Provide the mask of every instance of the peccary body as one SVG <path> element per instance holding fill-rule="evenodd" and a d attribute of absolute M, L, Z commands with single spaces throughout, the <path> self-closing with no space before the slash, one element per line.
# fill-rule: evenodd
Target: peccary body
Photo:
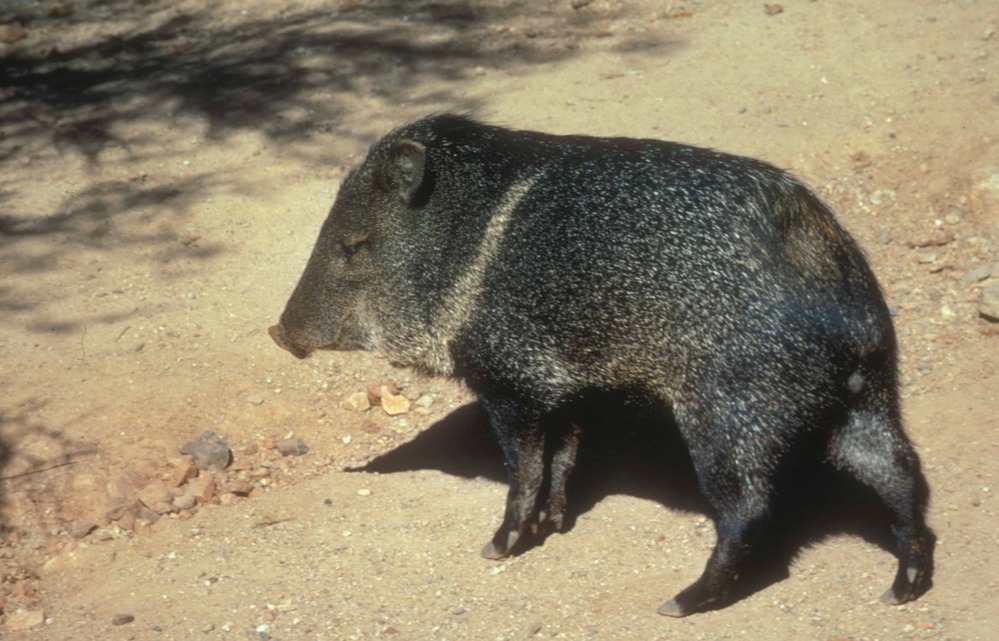
<path fill-rule="evenodd" d="M 914 451 L 902 429 L 896 383 L 896 345 L 891 320 L 877 283 L 858 246 L 819 199 L 784 172 L 756 160 L 661 141 L 557 136 L 492 127 L 462 116 L 444 114 L 403 126 L 374 145 L 365 161 L 344 182 L 301 279 L 271 336 L 300 359 L 316 349 L 366 349 L 380 351 L 397 364 L 463 380 L 481 399 L 506 457 L 511 485 L 503 523 L 481 553 L 499 559 L 522 547 L 529 535 L 561 527 L 566 506 L 565 483 L 575 459 L 582 425 L 551 420 L 572 404 L 609 390 L 669 406 L 696 468 L 700 488 L 717 513 L 718 541 L 701 578 L 660 608 L 660 613 L 679 617 L 723 603 L 755 541 L 803 441 L 821 439 L 827 460 L 874 490 L 892 515 L 899 556 L 898 574 L 883 600 L 895 604 L 915 598 L 930 586 L 932 536 L 923 519 L 928 492 Z"/>

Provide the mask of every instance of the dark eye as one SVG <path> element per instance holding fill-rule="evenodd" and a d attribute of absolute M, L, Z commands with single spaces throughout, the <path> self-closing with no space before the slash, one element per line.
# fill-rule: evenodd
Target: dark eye
<path fill-rule="evenodd" d="M 360 241 L 352 244 L 342 243 L 342 249 L 345 260 L 349 262 L 362 246 L 364 241 Z"/>

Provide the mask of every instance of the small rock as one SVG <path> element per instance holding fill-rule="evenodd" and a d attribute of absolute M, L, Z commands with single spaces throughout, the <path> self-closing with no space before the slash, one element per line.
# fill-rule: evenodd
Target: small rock
<path fill-rule="evenodd" d="M 133 517 L 141 505 L 140 501 L 134 497 L 114 497 L 109 501 L 109 505 L 106 517 L 108 521 L 118 521 L 126 517 Z"/>
<path fill-rule="evenodd" d="M 70 534 L 73 538 L 82 539 L 98 527 L 97 523 L 90 519 L 84 519 L 74 523 L 70 528 Z"/>
<path fill-rule="evenodd" d="M 195 498 L 198 503 L 203 504 L 208 503 L 214 496 L 216 487 L 214 478 L 210 474 L 202 473 L 190 481 L 187 487 L 187 494 Z"/>
<path fill-rule="evenodd" d="M 362 488 L 357 491 L 357 494 L 361 496 L 370 496 L 371 494 L 371 490 L 366 488 Z"/>
<path fill-rule="evenodd" d="M 134 526 L 139 527 L 156 523 L 160 518 L 160 513 L 153 510 L 145 505 L 140 503 L 138 510 L 135 513 L 136 522 Z M 172 507 L 172 500 L 171 500 L 169 512 L 174 511 Z"/>
<path fill-rule="evenodd" d="M 172 493 L 165 483 L 161 481 L 157 481 L 149 484 L 142 488 L 138 493 L 139 500 L 147 507 L 158 514 L 166 514 L 174 511 L 173 501 L 174 497 Z"/>
<path fill-rule="evenodd" d="M 231 479 L 224 485 L 224 492 L 230 493 L 239 496 L 248 496 L 253 489 L 253 485 L 248 481 L 241 479 Z"/>
<path fill-rule="evenodd" d="M 416 399 L 415 404 L 419 407 L 426 409 L 429 409 L 434 404 L 434 399 L 431 395 L 425 394 Z"/>
<path fill-rule="evenodd" d="M 387 389 L 390 394 L 399 394 L 399 389 L 392 381 L 386 381 L 386 382 L 370 385 L 366 390 L 369 401 L 372 406 L 376 406 L 381 405 L 382 391 L 383 389 Z"/>
<path fill-rule="evenodd" d="M 247 400 L 250 404 L 258 406 L 263 404 L 265 400 L 263 396 L 259 395 L 252 395 L 248 397 L 247 396 Z"/>
<path fill-rule="evenodd" d="M 172 488 L 179 487 L 195 476 L 197 469 L 191 456 L 185 456 L 183 460 L 175 466 L 170 472 L 167 481 L 167 485 Z"/>
<path fill-rule="evenodd" d="M 982 290 L 980 295 L 978 309 L 979 314 L 986 320 L 992 322 L 999 322 L 999 283 L 993 283 Z"/>
<path fill-rule="evenodd" d="M 308 453 L 309 449 L 305 442 L 298 438 L 291 438 L 278 441 L 276 445 L 277 450 L 284 456 L 296 456 Z"/>
<path fill-rule="evenodd" d="M 25 630 L 36 627 L 43 624 L 45 620 L 45 616 L 43 611 L 33 611 L 17 610 L 7 615 L 5 626 L 8 630 Z"/>
<path fill-rule="evenodd" d="M 918 263 L 924 264 L 931 264 L 936 262 L 937 257 L 935 253 L 929 252 L 918 252 L 915 256 Z"/>
<path fill-rule="evenodd" d="M 409 432 L 409 422 L 406 418 L 396 417 L 389 423 L 388 428 L 401 435 Z"/>
<path fill-rule="evenodd" d="M 213 431 L 206 431 L 196 440 L 188 443 L 180 448 L 180 454 L 189 454 L 193 456 L 194 464 L 199 470 L 219 471 L 228 466 L 232 458 L 231 452 L 225 440 Z"/>
<path fill-rule="evenodd" d="M 410 408 L 410 401 L 401 394 L 394 394 L 388 390 L 387 386 L 382 386 L 381 391 L 381 404 L 384 411 L 390 416 L 394 416 L 408 412 Z"/>
<path fill-rule="evenodd" d="M 367 392 L 355 392 L 346 398 L 343 403 L 343 408 L 353 411 L 361 412 L 366 411 L 371 408 L 372 405 Z"/>
<path fill-rule="evenodd" d="M 992 273 L 994 268 L 991 263 L 985 263 L 970 270 L 961 277 L 960 282 L 961 284 L 966 286 L 989 278 Z"/>
<path fill-rule="evenodd" d="M 135 618 L 134 615 L 126 613 L 120 613 L 113 616 L 111 623 L 112 625 L 117 626 L 128 624 L 134 622 Z"/>
<path fill-rule="evenodd" d="M 114 522 L 114 526 L 111 530 L 111 538 L 117 539 L 127 535 L 127 533 L 134 530 L 136 520 L 134 511 L 125 512 Z M 135 503 L 139 508 L 143 507 L 137 499 Z"/>
<path fill-rule="evenodd" d="M 954 241 L 955 235 L 953 231 L 948 229 L 936 229 L 931 233 L 925 233 L 911 240 L 907 243 L 910 248 L 923 248 L 933 246 L 944 246 Z"/>
<path fill-rule="evenodd" d="M 883 228 L 879 233 L 878 238 L 878 242 L 883 245 L 889 245 L 892 241 L 892 235 L 891 230 L 887 228 Z"/>
<path fill-rule="evenodd" d="M 782 13 L 784 9 L 782 5 L 778 3 L 764 3 L 764 8 L 766 15 L 770 16 L 774 16 Z"/>
<path fill-rule="evenodd" d="M 173 505 L 178 510 L 188 510 L 193 508 L 197 502 L 196 498 L 190 494 L 184 494 L 173 499 Z"/>
<path fill-rule="evenodd" d="M 578 10 L 583 8 L 591 4 L 593 0 L 571 0 L 571 5 L 573 9 Z"/>

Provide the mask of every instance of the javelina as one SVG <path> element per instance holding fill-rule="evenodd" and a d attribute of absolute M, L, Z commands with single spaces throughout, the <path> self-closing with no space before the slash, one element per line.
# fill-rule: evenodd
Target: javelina
<path fill-rule="evenodd" d="M 565 485 L 577 451 L 581 427 L 552 420 L 574 403 L 612 390 L 670 407 L 693 462 L 703 494 L 717 512 L 717 543 L 701 577 L 660 608 L 662 615 L 683 616 L 723 603 L 768 516 L 804 441 L 820 438 L 827 460 L 874 490 L 891 513 L 899 558 L 898 573 L 882 601 L 901 604 L 920 595 L 930 584 L 932 536 L 923 520 L 928 491 L 916 455 L 902 428 L 897 390 L 895 334 L 881 291 L 859 248 L 822 202 L 791 176 L 763 162 L 661 141 L 550 135 L 498 128 L 458 115 L 435 115 L 398 129 L 374 145 L 364 162 L 346 177 L 299 282 L 271 336 L 299 359 L 318 349 L 377 349 L 396 364 L 462 380 L 479 396 L 504 452 L 511 483 L 503 522 L 481 554 L 493 560 L 507 556 L 532 533 L 561 527 L 566 506 Z"/>

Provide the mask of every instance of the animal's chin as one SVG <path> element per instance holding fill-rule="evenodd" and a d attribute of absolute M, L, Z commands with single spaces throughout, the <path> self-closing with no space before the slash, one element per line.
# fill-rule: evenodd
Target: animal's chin
<path fill-rule="evenodd" d="M 268 327 L 268 333 L 278 346 L 300 359 L 305 359 L 315 351 L 339 351 L 362 350 L 368 349 L 367 344 L 358 337 L 353 337 L 346 333 L 342 333 L 332 341 L 321 345 L 304 346 L 294 341 L 290 338 L 286 329 L 280 324 Z"/>

